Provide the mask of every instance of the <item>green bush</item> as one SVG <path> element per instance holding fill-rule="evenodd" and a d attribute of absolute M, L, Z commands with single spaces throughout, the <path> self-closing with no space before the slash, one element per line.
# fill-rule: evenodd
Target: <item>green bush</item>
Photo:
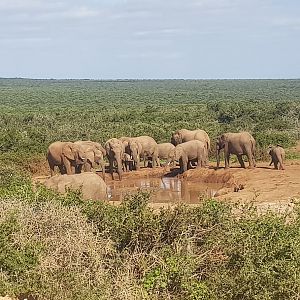
<path fill-rule="evenodd" d="M 108 81 L 81 81 L 17 80 L 0 79 L 0 153 L 0 163 L 13 162 L 20 167 L 35 159 L 40 160 L 44 157 L 49 143 L 58 140 L 70 140 L 91 139 L 103 143 L 111 137 L 146 135 L 152 136 L 159 142 L 169 141 L 172 131 L 181 128 L 195 129 L 200 128 L 206 130 L 213 141 L 219 134 L 229 131 L 235 132 L 245 130 L 254 134 L 261 149 L 265 149 L 268 145 L 280 143 L 287 147 L 294 145 L 299 138 L 300 91 L 299 86 L 300 80 L 184 80 L 106 82 Z"/>
<path fill-rule="evenodd" d="M 149 194 L 144 192 L 128 195 L 120 206 L 113 206 L 105 202 L 81 200 L 80 192 L 61 196 L 39 185 L 33 188 L 31 182 L 9 169 L 10 178 L 2 187 L 0 191 L 0 294 L 18 295 L 22 293 L 29 293 L 43 299 L 223 299 L 293 299 L 300 291 L 300 208 L 297 203 L 292 214 L 259 213 L 251 206 L 233 206 L 213 200 L 205 200 L 196 207 L 181 205 L 171 208 L 154 211 L 148 206 Z M 236 216 L 236 208 L 241 208 Z"/>

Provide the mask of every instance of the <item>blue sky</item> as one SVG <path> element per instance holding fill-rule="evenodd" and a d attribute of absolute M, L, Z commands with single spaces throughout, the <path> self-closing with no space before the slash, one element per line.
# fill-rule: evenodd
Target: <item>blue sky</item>
<path fill-rule="evenodd" d="M 61 78 L 86 78 L 105 79 L 128 78 L 300 78 L 300 0 L 137 0 L 0 0 L 0 77 Z"/>

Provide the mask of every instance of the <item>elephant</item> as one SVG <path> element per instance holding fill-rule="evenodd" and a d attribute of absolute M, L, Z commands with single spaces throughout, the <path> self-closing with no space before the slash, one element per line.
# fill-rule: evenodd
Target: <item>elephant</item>
<path fill-rule="evenodd" d="M 158 144 L 158 155 L 159 159 L 168 159 L 168 155 L 170 151 L 174 149 L 176 147 L 171 143 L 160 143 L 162 144 Z M 172 162 L 175 163 L 175 162 L 176 161 Z"/>
<path fill-rule="evenodd" d="M 224 147 L 225 168 L 229 168 L 230 154 L 234 154 L 238 156 L 237 157 L 242 168 L 246 168 L 244 162 L 241 155 L 246 155 L 248 159 L 249 163 L 249 168 L 253 168 L 256 166 L 255 157 L 255 148 L 256 144 L 255 140 L 251 134 L 247 132 L 240 132 L 238 133 L 225 133 L 218 137 L 216 143 L 217 167 L 219 169 L 220 159 L 220 152 Z"/>
<path fill-rule="evenodd" d="M 75 144 L 80 145 L 85 153 L 86 161 L 84 165 L 79 165 L 77 173 L 81 173 L 82 167 L 83 167 L 84 172 L 90 172 L 92 167 L 94 167 L 96 163 L 97 164 L 101 166 L 103 179 L 105 180 L 105 165 L 104 156 L 106 156 L 106 151 L 102 146 L 101 144 L 96 142 L 90 141 L 76 141 Z"/>
<path fill-rule="evenodd" d="M 207 162 L 207 146 L 204 142 L 197 140 L 193 140 L 191 141 L 190 141 L 179 144 L 173 149 L 169 152 L 167 161 L 169 166 L 172 161 L 179 160 L 180 166 L 180 171 L 181 173 L 185 172 L 188 168 L 190 164 L 190 162 L 192 162 L 196 161 L 197 163 L 197 168 L 205 167 Z"/>
<path fill-rule="evenodd" d="M 272 163 L 274 163 L 274 168 L 278 170 L 279 169 L 283 170 L 285 169 L 284 164 L 285 154 L 285 150 L 279 145 L 275 146 L 270 146 L 269 149 L 269 155 L 270 155 L 272 159 L 269 165 L 270 165 L 271 167 Z"/>
<path fill-rule="evenodd" d="M 133 160 L 132 158 L 128 153 L 124 152 L 122 161 L 123 165 L 123 171 L 127 172 L 128 171 L 132 171 L 133 169 Z"/>
<path fill-rule="evenodd" d="M 127 165 L 129 168 L 129 164 L 130 166 L 129 170 L 133 170 L 133 168 L 135 164 L 132 158 L 131 151 L 129 148 L 129 140 L 132 138 L 130 137 L 126 137 L 124 136 L 118 139 L 122 142 L 123 146 L 124 153 L 123 158 L 123 169 L 124 171 L 128 171 Z"/>
<path fill-rule="evenodd" d="M 122 142 L 118 139 L 117 138 L 113 138 L 108 140 L 105 144 L 105 148 L 107 157 L 109 161 L 109 168 L 112 179 L 114 179 L 113 172 L 114 166 L 114 162 L 116 163 L 117 171 L 119 178 L 119 180 L 122 180 L 122 176 L 123 172 L 122 167 L 122 161 L 124 154 L 124 150 Z"/>
<path fill-rule="evenodd" d="M 152 159 L 152 166 L 155 167 L 156 165 L 160 166 L 160 163 L 158 155 L 158 147 L 156 142 L 152 137 L 146 136 L 138 136 L 140 137 L 131 138 L 128 143 L 128 146 L 135 164 L 136 170 L 140 170 L 140 157 L 144 158 L 144 162 L 145 164 L 149 157 L 153 158 Z"/>
<path fill-rule="evenodd" d="M 203 142 L 206 144 L 207 152 L 207 162 L 208 164 L 209 157 L 208 157 L 210 149 L 210 139 L 208 135 L 205 131 L 201 129 L 191 130 L 183 129 L 182 129 L 175 131 L 172 135 L 171 139 L 171 143 L 176 146 L 178 144 L 193 140 L 198 140 Z"/>
<path fill-rule="evenodd" d="M 199 140 L 205 143 L 206 143 L 208 151 L 209 149 L 210 151 L 210 139 L 208 135 L 204 130 L 199 129 L 193 130 L 182 129 L 175 131 L 172 135 L 171 139 L 171 143 L 175 146 L 181 143 L 182 143 L 193 140 Z"/>
<path fill-rule="evenodd" d="M 131 138 L 132 137 L 124 137 L 124 136 L 118 139 L 123 143 L 124 149 L 124 150 L 127 154 L 126 150 L 129 151 L 128 149 L 128 145 L 129 141 Z"/>
<path fill-rule="evenodd" d="M 102 200 L 107 199 L 107 186 L 102 178 L 96 174 L 92 172 L 85 172 L 85 173 L 69 175 L 56 175 L 46 180 L 44 184 L 46 187 L 63 194 L 69 189 L 72 190 L 81 190 L 83 199 Z"/>
<path fill-rule="evenodd" d="M 61 174 L 69 174 L 67 175 L 75 174 L 77 168 L 82 165 L 86 162 L 84 151 L 81 146 L 71 142 L 64 142 L 58 141 L 51 144 L 48 148 L 47 154 L 47 158 L 51 173 L 52 177 L 54 174 L 54 166 L 58 166 Z"/>

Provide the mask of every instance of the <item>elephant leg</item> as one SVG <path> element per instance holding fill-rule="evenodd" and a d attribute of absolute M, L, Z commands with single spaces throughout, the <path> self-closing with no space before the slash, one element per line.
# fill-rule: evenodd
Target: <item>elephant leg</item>
<path fill-rule="evenodd" d="M 229 153 L 224 153 L 225 161 L 225 169 L 228 169 L 230 166 L 229 161 L 230 163 L 230 153 L 228 152 Z"/>
<path fill-rule="evenodd" d="M 256 166 L 256 161 L 254 155 L 252 155 L 253 165 L 255 168 Z"/>
<path fill-rule="evenodd" d="M 135 164 L 136 162 L 136 170 L 140 170 L 140 158 L 139 157 L 137 158 Z"/>
<path fill-rule="evenodd" d="M 66 172 L 69 175 L 71 175 L 75 173 L 75 166 L 73 170 L 73 166 L 71 166 L 71 162 L 66 158 L 63 158 L 64 168 L 65 166 Z"/>
<path fill-rule="evenodd" d="M 103 159 L 100 163 L 101 168 L 102 172 L 102 176 L 104 181 L 105 181 L 105 163 Z"/>
<path fill-rule="evenodd" d="M 242 155 L 237 155 L 238 160 L 242 168 L 245 168 L 245 164 L 243 160 Z"/>
<path fill-rule="evenodd" d="M 63 165 L 59 165 L 58 167 L 60 171 L 61 175 L 67 174 L 66 173 L 66 171 Z"/>
<path fill-rule="evenodd" d="M 89 172 L 91 172 L 92 166 L 92 164 L 90 163 L 86 163 L 84 166 L 84 171 Z"/>
<path fill-rule="evenodd" d="M 280 155 L 279 160 L 279 165 L 281 170 L 285 170 L 285 168 L 283 163 L 283 159 Z"/>
<path fill-rule="evenodd" d="M 196 168 L 198 169 L 202 167 L 206 166 L 206 158 L 203 158 L 201 154 L 202 153 L 198 153 L 197 162 L 197 164 Z"/>
<path fill-rule="evenodd" d="M 48 162 L 49 164 L 50 171 L 51 177 L 54 176 L 55 173 L 54 170 L 55 167 L 53 163 Z"/>
<path fill-rule="evenodd" d="M 148 163 L 147 165 L 148 161 L 148 157 L 145 155 L 143 155 L 144 167 L 144 168 L 148 167 Z"/>
<path fill-rule="evenodd" d="M 160 167 L 161 166 L 160 161 L 160 157 L 159 159 L 158 153 L 154 152 L 153 156 L 152 157 L 152 161 L 155 160 L 155 166 Z M 152 163 L 153 165 L 153 162 Z"/>
<path fill-rule="evenodd" d="M 123 174 L 122 169 L 122 165 L 121 161 L 117 161 L 117 171 L 119 178 L 120 182 L 122 179 L 122 172 Z"/>
<path fill-rule="evenodd" d="M 76 167 L 73 165 L 71 165 L 71 175 L 76 174 Z"/>
<path fill-rule="evenodd" d="M 184 172 L 184 168 L 187 168 L 187 166 L 184 167 L 184 164 L 182 159 L 180 157 L 179 161 L 180 169 L 180 173 L 183 173 Z"/>
<path fill-rule="evenodd" d="M 188 170 L 189 159 L 188 161 L 187 157 L 183 157 L 182 160 L 183 173 L 184 172 Z"/>
<path fill-rule="evenodd" d="M 274 161 L 274 168 L 278 170 L 278 161 Z"/>
<path fill-rule="evenodd" d="M 111 175 L 112 179 L 113 181 L 114 179 L 113 172 L 113 168 L 114 160 L 113 159 L 109 159 L 109 171 Z"/>
<path fill-rule="evenodd" d="M 253 153 L 251 148 L 247 147 L 246 149 L 246 153 L 245 153 L 248 159 L 249 163 L 249 168 L 254 168 L 255 166 L 255 162 Z"/>

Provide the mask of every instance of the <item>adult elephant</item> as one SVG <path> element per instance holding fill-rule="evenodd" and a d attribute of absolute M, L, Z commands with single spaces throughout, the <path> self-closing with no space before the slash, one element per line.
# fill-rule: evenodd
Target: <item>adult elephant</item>
<path fill-rule="evenodd" d="M 162 144 L 158 144 L 158 156 L 160 160 L 163 159 L 168 159 L 168 155 L 170 151 L 174 149 L 176 147 L 171 143 L 160 143 Z"/>
<path fill-rule="evenodd" d="M 156 165 L 160 166 L 160 163 L 158 155 L 158 147 L 156 142 L 152 137 L 146 136 L 138 136 L 140 137 L 131 138 L 128 143 L 128 147 L 132 156 L 133 160 L 135 163 L 136 170 L 140 170 L 140 157 L 144 158 L 144 161 L 146 165 L 146 161 L 150 156 L 152 160 L 152 166 L 155 167 Z"/>
<path fill-rule="evenodd" d="M 102 146 L 101 144 L 96 142 L 90 141 L 76 141 L 75 144 L 81 146 L 85 154 L 86 160 L 84 164 L 85 165 L 80 165 L 78 168 L 78 173 L 81 173 L 82 168 L 84 172 L 90 172 L 93 167 L 95 167 L 95 164 L 101 166 L 103 179 L 105 180 L 105 165 L 104 156 L 106 155 L 106 151 Z"/>
<path fill-rule="evenodd" d="M 76 190 L 81 190 L 83 199 L 104 200 L 108 198 L 107 192 L 107 186 L 102 178 L 96 174 L 91 172 L 85 172 L 80 174 L 66 175 L 59 175 L 53 176 L 45 181 L 44 185 L 49 188 L 60 193 L 65 194 L 69 190 L 78 191 Z"/>
<path fill-rule="evenodd" d="M 240 132 L 238 133 L 225 133 L 218 137 L 216 143 L 217 167 L 219 169 L 220 159 L 220 152 L 223 148 L 224 150 L 225 164 L 225 168 L 229 168 L 230 155 L 234 153 L 237 157 L 242 168 L 246 168 L 244 162 L 241 155 L 246 155 L 248 159 L 249 163 L 249 168 L 253 168 L 256 166 L 255 159 L 255 148 L 256 144 L 255 140 L 251 134 L 247 132 Z"/>
<path fill-rule="evenodd" d="M 107 157 L 109 161 L 109 168 L 112 179 L 114 179 L 113 172 L 114 167 L 114 163 L 116 163 L 117 171 L 119 178 L 119 180 L 122 180 L 122 176 L 123 172 L 122 167 L 122 161 L 124 154 L 124 150 L 122 142 L 118 139 L 117 138 L 113 138 L 108 140 L 105 144 L 105 148 Z"/>
<path fill-rule="evenodd" d="M 180 166 L 180 171 L 181 173 L 187 170 L 191 162 L 197 162 L 197 164 L 196 168 L 198 168 L 205 167 L 207 163 L 206 156 L 207 158 L 207 148 L 205 143 L 201 141 L 197 140 L 193 140 L 191 141 L 190 141 L 179 144 L 173 149 L 169 152 L 168 157 L 168 164 L 169 164 L 173 161 L 179 160 Z"/>
<path fill-rule="evenodd" d="M 207 150 L 207 159 L 206 157 L 207 163 L 209 159 L 208 154 L 209 156 L 210 146 L 210 139 L 208 135 L 205 131 L 201 129 L 191 130 L 183 129 L 182 129 L 175 131 L 172 135 L 171 139 L 171 143 L 176 146 L 178 144 L 193 140 L 198 140 L 204 142 L 206 146 Z"/>
<path fill-rule="evenodd" d="M 175 131 L 172 135 L 171 139 L 171 143 L 176 146 L 178 144 L 193 140 L 198 140 L 204 142 L 206 145 L 208 150 L 210 150 L 210 139 L 208 135 L 204 130 L 199 129 L 193 130 L 182 129 Z"/>
<path fill-rule="evenodd" d="M 47 158 L 51 173 L 52 177 L 54 174 L 54 169 L 57 165 L 61 174 L 66 174 L 70 175 L 75 174 L 76 168 L 82 166 L 85 162 L 85 156 L 84 151 L 81 146 L 71 142 L 64 142 L 58 141 L 51 144 L 48 148 L 47 154 Z"/>
<path fill-rule="evenodd" d="M 285 150 L 279 145 L 275 146 L 273 146 L 269 147 L 269 155 L 270 155 L 272 159 L 269 165 L 270 165 L 271 167 L 272 163 L 274 163 L 274 167 L 275 169 L 279 169 L 283 170 L 285 169 L 284 164 L 285 154 Z"/>

